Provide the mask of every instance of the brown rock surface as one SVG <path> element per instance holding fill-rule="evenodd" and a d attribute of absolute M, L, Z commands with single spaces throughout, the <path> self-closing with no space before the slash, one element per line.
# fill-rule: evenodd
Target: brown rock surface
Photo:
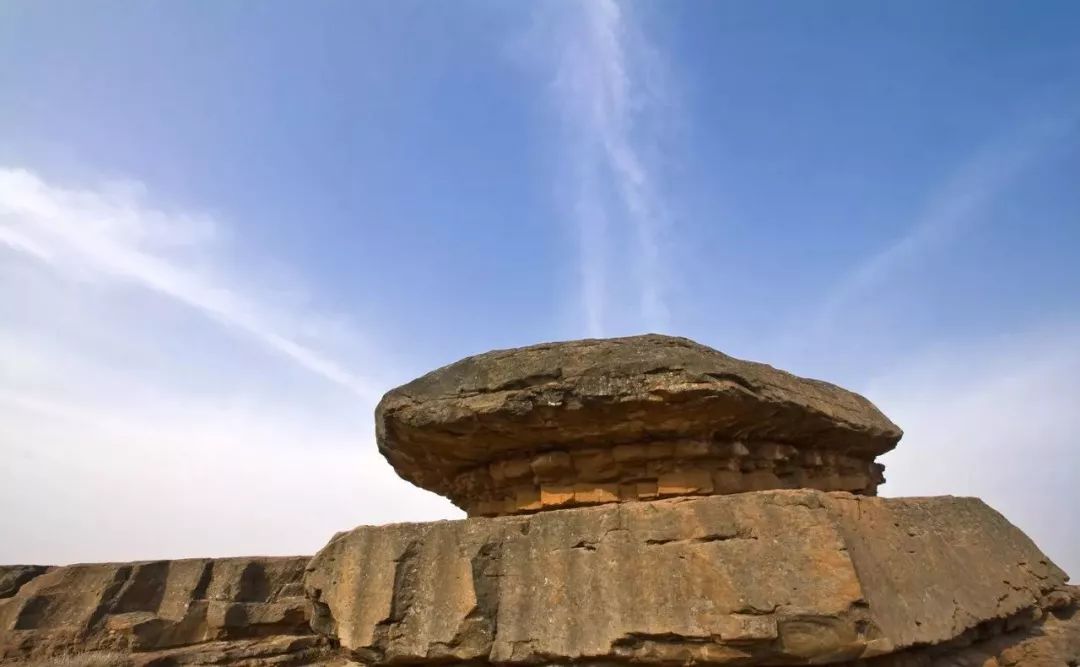
<path fill-rule="evenodd" d="M 864 398 L 837 387 L 732 358 L 683 338 L 643 337 L 579 341 L 488 353 L 447 366 L 386 394 L 376 411 L 379 448 L 403 477 L 443 494 L 482 519 L 361 527 L 338 535 L 313 558 L 231 558 L 42 567 L 0 566 L 0 665 L 129 666 L 422 665 L 832 665 L 858 667 L 1075 667 L 1080 663 L 1080 595 L 1021 531 L 977 499 L 952 497 L 891 499 L 873 498 L 883 470 L 873 458 L 895 446 L 901 431 Z"/>
<path fill-rule="evenodd" d="M 20 589 L 22 585 L 34 578 L 46 572 L 49 568 L 43 566 L 25 565 L 13 565 L 11 566 L 0 566 L 0 599 L 12 597 Z"/>
<path fill-rule="evenodd" d="M 628 503 L 510 517 L 360 528 L 338 535 L 312 561 L 304 584 L 315 603 L 313 627 L 337 639 L 346 656 L 369 665 L 471 661 L 502 663 L 630 662 L 660 664 L 810 664 L 841 663 L 895 654 L 913 658 L 927 647 L 948 646 L 982 630 L 990 635 L 1040 619 L 1046 609 L 1061 605 L 1066 577 L 1018 530 L 979 500 L 964 498 L 884 499 L 798 490 Z"/>
<path fill-rule="evenodd" d="M 983 623 L 950 642 L 907 650 L 897 653 L 849 663 L 846 667 L 1075 667 L 1080 661 L 1080 588 L 1067 587 L 1060 592 L 1063 597 L 1056 604 L 1052 601 L 1042 613 L 1022 614 L 1003 621 L 997 620 Z"/>
<path fill-rule="evenodd" d="M 895 447 L 902 431 L 862 396 L 824 382 L 800 378 L 763 364 L 739 360 L 684 338 L 649 335 L 635 337 L 555 343 L 485 353 L 448 365 L 387 393 L 375 411 L 379 449 L 404 479 L 446 496 L 473 515 L 512 514 L 556 507 L 689 494 L 707 495 L 776 488 L 813 488 L 873 494 L 883 478 L 874 457 Z"/>
<path fill-rule="evenodd" d="M 26 578 L 10 596 L 0 600 L 0 663 L 39 660 L 78 653 L 97 652 L 121 652 L 131 664 L 303 664 L 318 653 L 325 641 L 309 630 L 310 603 L 303 594 L 302 577 L 308 557 L 291 558 L 231 558 L 78 565 L 35 570 L 36 576 Z"/>

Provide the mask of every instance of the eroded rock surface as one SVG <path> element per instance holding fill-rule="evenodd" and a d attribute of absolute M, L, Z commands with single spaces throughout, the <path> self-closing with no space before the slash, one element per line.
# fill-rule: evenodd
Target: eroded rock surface
<path fill-rule="evenodd" d="M 32 568 L 35 576 L 25 577 L 15 591 L 0 601 L 0 662 L 31 661 L 73 654 L 120 652 L 131 664 L 305 664 L 320 654 L 326 642 L 309 629 L 310 604 L 303 594 L 302 578 L 308 557 L 289 558 L 231 558 L 78 565 L 54 568 Z M 0 570 L 0 582 L 8 574 Z"/>
<path fill-rule="evenodd" d="M 684 338 L 648 335 L 635 337 L 546 344 L 487 353 L 457 361 L 387 393 L 376 409 L 377 438 L 380 450 L 404 479 L 446 496 L 473 515 L 513 514 L 551 508 L 681 495 L 705 495 L 775 488 L 813 488 L 873 494 L 883 478 L 874 457 L 895 447 L 902 432 L 864 397 L 825 382 L 801 378 L 763 364 L 739 360 Z"/>
<path fill-rule="evenodd" d="M 474 517 L 466 520 L 362 527 L 337 535 L 313 558 L 232 558 L 43 567 L 0 566 L 0 664 L 138 667 L 185 665 L 284 666 L 613 665 L 835 665 L 843 667 L 1076 667 L 1080 662 L 1080 602 L 1077 591 L 1024 534 L 976 498 L 874 498 L 883 476 L 875 457 L 895 446 L 902 432 L 865 399 L 838 387 L 732 358 L 685 339 L 651 335 L 621 339 L 577 341 L 488 353 L 447 366 L 387 394 L 376 410 L 378 446 L 403 477 L 451 498 Z"/>
<path fill-rule="evenodd" d="M 1047 609 L 1074 604 L 1063 574 L 1023 534 L 979 500 L 966 498 L 885 499 L 799 490 L 628 503 L 499 518 L 358 528 L 338 536 L 312 560 L 305 584 L 315 604 L 314 629 L 336 638 L 347 657 L 368 664 L 422 663 L 472 661 L 527 664 L 605 661 L 675 664 L 817 664 L 850 662 L 948 644 L 982 628 L 1041 618 Z"/>

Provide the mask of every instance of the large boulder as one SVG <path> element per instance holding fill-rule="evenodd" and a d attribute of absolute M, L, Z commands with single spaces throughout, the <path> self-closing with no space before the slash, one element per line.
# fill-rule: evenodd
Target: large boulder
<path fill-rule="evenodd" d="M 895 447 L 903 432 L 865 398 L 829 383 L 801 378 L 764 364 L 739 360 L 684 338 L 647 334 L 634 337 L 546 344 L 476 355 L 439 369 L 387 393 L 375 410 L 378 448 L 404 479 L 448 497 L 471 514 L 497 515 L 568 506 L 689 494 L 729 493 L 774 488 L 813 488 L 873 494 L 883 478 L 874 457 Z"/>
<path fill-rule="evenodd" d="M 979 500 L 967 498 L 882 499 L 804 489 L 618 504 L 517 516 L 360 528 L 338 535 L 311 561 L 305 584 L 314 603 L 314 629 L 333 637 L 349 659 L 371 665 L 470 662 L 512 664 L 606 662 L 737 665 L 820 664 L 876 659 L 914 659 L 1036 624 L 1051 610 L 1073 608 L 1073 594 L 1063 585 L 1067 578 L 1027 537 Z"/>

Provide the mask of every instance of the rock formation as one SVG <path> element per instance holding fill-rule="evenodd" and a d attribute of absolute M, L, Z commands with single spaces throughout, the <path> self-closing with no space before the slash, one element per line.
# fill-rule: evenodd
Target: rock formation
<path fill-rule="evenodd" d="M 461 360 L 389 392 L 375 409 L 379 449 L 403 478 L 449 498 L 472 515 L 514 514 L 554 508 L 683 495 L 706 495 L 781 488 L 811 488 L 873 495 L 883 478 L 874 457 L 895 448 L 902 432 L 865 398 L 828 383 L 800 378 L 763 364 L 741 361 L 684 338 L 649 335 L 629 338 L 579 341 L 492 352 Z"/>
<path fill-rule="evenodd" d="M 0 664 L 24 664 L 74 653 L 111 657 L 111 664 L 363 665 L 779 665 L 1045 667 L 1080 664 L 1080 594 L 1019 529 L 977 499 L 949 497 L 893 499 L 874 497 L 883 470 L 874 457 L 896 446 L 902 433 L 866 399 L 830 384 L 799 378 L 764 365 L 740 361 L 685 339 L 643 336 L 553 344 L 484 354 L 457 362 L 389 392 L 376 409 L 378 447 L 402 477 L 448 497 L 471 514 L 467 520 L 360 527 L 337 535 L 313 558 L 191 560 L 120 564 L 0 568 Z"/>
<path fill-rule="evenodd" d="M 58 655 L 100 652 L 134 656 L 127 661 L 139 664 L 171 665 L 188 664 L 297 664 L 318 659 L 329 641 L 310 630 L 310 603 L 305 597 L 302 580 L 309 557 L 286 558 L 230 558 L 77 565 L 55 568 L 0 567 L 0 583 L 11 579 L 19 584 L 0 588 L 0 661 L 36 661 Z"/>

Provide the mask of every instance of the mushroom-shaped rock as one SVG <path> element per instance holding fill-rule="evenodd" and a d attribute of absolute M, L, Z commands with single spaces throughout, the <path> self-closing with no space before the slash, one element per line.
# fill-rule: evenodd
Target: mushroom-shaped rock
<path fill-rule="evenodd" d="M 386 394 L 376 409 L 377 446 L 402 478 L 445 496 L 473 515 L 513 514 L 551 508 L 682 495 L 707 495 L 776 488 L 813 488 L 873 495 L 883 478 L 875 457 L 895 447 L 903 432 L 864 397 L 826 382 L 798 377 L 767 365 L 736 359 L 688 339 L 656 334 L 622 338 L 582 340 L 495 351 L 467 358 L 431 372 Z"/>

